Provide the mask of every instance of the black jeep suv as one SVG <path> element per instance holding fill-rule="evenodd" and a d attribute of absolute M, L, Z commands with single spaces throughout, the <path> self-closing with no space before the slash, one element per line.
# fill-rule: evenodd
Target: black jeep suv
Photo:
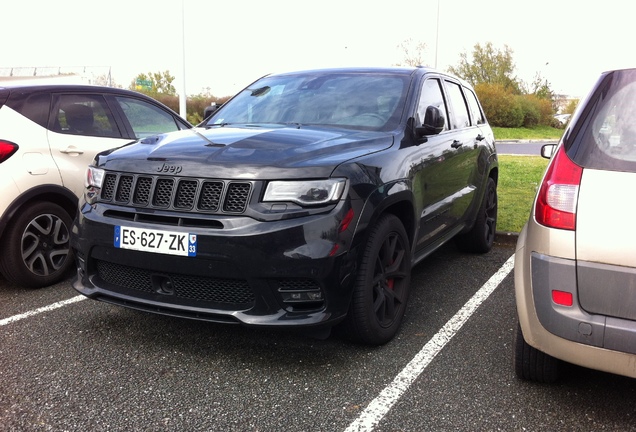
<path fill-rule="evenodd" d="M 97 156 L 87 172 L 87 189 L 74 225 L 72 243 L 77 252 L 78 272 L 73 287 L 90 298 L 145 311 L 202 320 L 250 325 L 325 329 L 339 324 L 353 340 L 370 344 L 384 344 L 397 333 L 407 304 L 411 267 L 453 237 L 462 249 L 482 253 L 492 248 L 496 225 L 498 164 L 493 135 L 474 92 L 463 80 L 426 68 L 321 69 L 262 77 L 232 98 L 193 130 L 154 136 Z"/>

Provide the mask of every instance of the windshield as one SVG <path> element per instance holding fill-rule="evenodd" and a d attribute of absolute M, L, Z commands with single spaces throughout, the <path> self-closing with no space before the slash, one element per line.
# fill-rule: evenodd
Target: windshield
<path fill-rule="evenodd" d="M 353 73 L 332 73 L 322 72 L 266 77 L 258 81 L 228 102 L 206 122 L 206 126 L 221 126 L 227 124 L 281 124 L 346 127 L 367 130 L 390 130 L 396 128 L 402 114 L 409 76 L 385 74 Z"/>

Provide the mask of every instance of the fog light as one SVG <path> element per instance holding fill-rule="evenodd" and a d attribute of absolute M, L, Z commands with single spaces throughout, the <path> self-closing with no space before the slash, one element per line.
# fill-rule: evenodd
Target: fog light
<path fill-rule="evenodd" d="M 296 302 L 317 301 L 323 301 L 323 296 L 321 292 L 281 292 L 283 299 L 283 301 L 288 302 Z"/>
<path fill-rule="evenodd" d="M 324 306 L 325 298 L 323 291 L 320 286 L 315 280 L 309 279 L 283 279 L 277 281 L 277 292 L 288 311 L 300 311 L 315 310 Z"/>
<path fill-rule="evenodd" d="M 308 292 L 307 295 L 309 299 L 309 300 L 316 301 L 320 301 L 323 299 L 322 292 Z"/>

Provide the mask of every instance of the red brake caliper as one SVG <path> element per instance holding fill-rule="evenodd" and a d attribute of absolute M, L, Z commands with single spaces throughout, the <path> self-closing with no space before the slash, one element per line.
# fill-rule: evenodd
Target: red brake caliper
<path fill-rule="evenodd" d="M 391 279 L 387 279 L 386 282 L 389 289 L 393 290 L 394 286 L 394 280 L 392 277 Z M 394 261 L 392 261 L 389 265 L 389 266 L 393 264 Z"/>

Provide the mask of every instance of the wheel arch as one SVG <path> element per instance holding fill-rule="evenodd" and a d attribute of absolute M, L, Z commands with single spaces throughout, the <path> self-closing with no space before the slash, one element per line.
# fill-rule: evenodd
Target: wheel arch
<path fill-rule="evenodd" d="M 412 192 L 406 188 L 401 188 L 391 193 L 386 192 L 391 189 L 385 186 L 375 190 L 367 199 L 361 213 L 355 235 L 358 242 L 363 242 L 369 228 L 373 226 L 384 214 L 392 214 L 400 220 L 406 231 L 411 249 L 414 243 L 416 227 L 417 227 Z"/>
<path fill-rule="evenodd" d="M 13 219 L 16 214 L 22 209 L 35 202 L 51 202 L 60 206 L 70 215 L 71 219 L 74 219 L 77 211 L 78 199 L 76 195 L 68 189 L 57 185 L 42 185 L 32 188 L 18 196 L 7 208 L 0 219 L 0 239 L 3 237 L 7 226 Z"/>

